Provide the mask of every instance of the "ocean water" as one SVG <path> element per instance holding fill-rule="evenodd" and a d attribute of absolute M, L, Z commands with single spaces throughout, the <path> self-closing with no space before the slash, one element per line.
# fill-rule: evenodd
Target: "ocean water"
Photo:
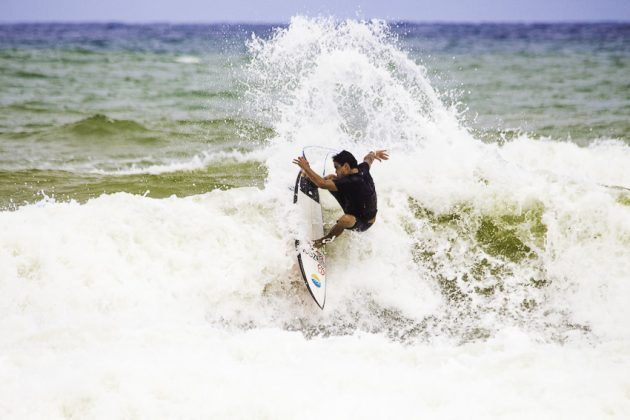
<path fill-rule="evenodd" d="M 185 418 L 340 418 L 629 418 L 630 404 L 630 24 L 460 25 L 392 23 L 295 17 L 286 25 L 211 25 L 34 24 L 0 25 L 0 410 L 1 418 Z M 372 166 L 379 197 L 378 223 L 364 234 L 346 233 L 327 247 L 328 294 L 323 312 L 312 301 L 297 272 L 293 241 L 297 234 L 291 191 L 297 168 L 290 162 L 307 146 L 311 151 L 346 148 L 360 157 L 377 147 L 390 150 L 391 160 Z M 340 213 L 333 198 L 322 193 L 325 224 L 329 228 Z"/>

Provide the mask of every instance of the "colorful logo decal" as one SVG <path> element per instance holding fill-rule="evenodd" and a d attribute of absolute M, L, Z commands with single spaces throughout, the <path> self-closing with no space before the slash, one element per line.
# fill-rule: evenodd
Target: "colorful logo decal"
<path fill-rule="evenodd" d="M 321 281 L 317 275 L 313 273 L 312 275 L 311 273 L 311 280 L 314 285 L 319 288 L 321 287 Z"/>

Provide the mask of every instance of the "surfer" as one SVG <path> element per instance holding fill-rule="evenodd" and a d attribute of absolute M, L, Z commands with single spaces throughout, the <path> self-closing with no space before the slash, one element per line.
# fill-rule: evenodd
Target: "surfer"
<path fill-rule="evenodd" d="M 388 160 L 389 156 L 386 150 L 378 150 L 369 152 L 364 158 L 362 163 L 358 164 L 356 158 L 349 152 L 344 150 L 332 157 L 336 174 L 322 177 L 313 170 L 305 157 L 299 157 L 293 160 L 317 187 L 330 191 L 344 211 L 344 215 L 340 217 L 327 235 L 315 241 L 313 245 L 318 248 L 338 237 L 346 229 L 362 232 L 368 229 L 375 223 L 377 211 L 377 196 L 373 180 L 370 174 L 370 169 L 374 160 Z"/>

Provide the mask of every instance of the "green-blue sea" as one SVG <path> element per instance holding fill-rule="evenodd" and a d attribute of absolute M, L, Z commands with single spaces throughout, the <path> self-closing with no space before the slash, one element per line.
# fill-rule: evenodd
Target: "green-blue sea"
<path fill-rule="evenodd" d="M 229 25 L 19 24 L 0 25 L 0 208 L 12 208 L 47 197 L 82 201 L 101 194 L 123 191 L 156 197 L 193 195 L 217 188 L 263 185 L 267 168 L 253 156 L 243 158 L 274 136 L 274 126 L 247 96 L 251 53 L 248 43 L 253 36 L 267 40 L 287 25 Z M 387 40 L 425 68 L 430 82 L 445 104 L 455 107 L 461 123 L 486 142 L 505 142 L 524 133 L 535 139 L 549 138 L 585 146 L 602 139 L 630 140 L 630 24 L 434 24 L 389 23 Z"/>

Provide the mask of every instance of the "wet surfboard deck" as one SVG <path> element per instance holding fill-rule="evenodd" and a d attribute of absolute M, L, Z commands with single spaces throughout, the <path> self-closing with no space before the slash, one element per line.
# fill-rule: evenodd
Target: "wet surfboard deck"
<path fill-rule="evenodd" d="M 305 238 L 295 240 L 298 262 L 303 279 L 311 295 L 319 307 L 323 310 L 326 297 L 326 277 L 325 258 L 323 253 L 311 245 L 313 240 L 323 237 L 323 226 L 322 211 L 319 199 L 319 192 L 317 186 L 300 170 L 296 180 L 294 191 L 294 204 L 304 226 Z"/>

